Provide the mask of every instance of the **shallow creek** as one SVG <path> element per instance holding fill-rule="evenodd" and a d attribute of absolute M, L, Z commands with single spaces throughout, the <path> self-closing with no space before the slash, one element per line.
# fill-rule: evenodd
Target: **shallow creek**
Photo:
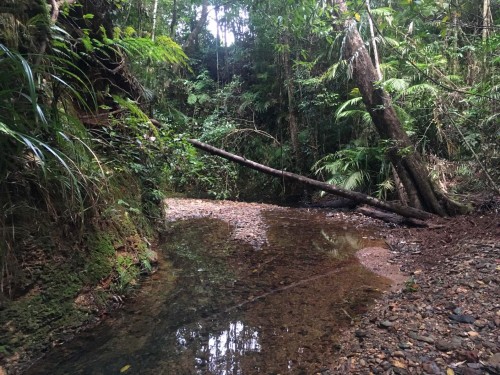
<path fill-rule="evenodd" d="M 231 237 L 232 227 L 221 220 L 202 218 L 170 223 L 159 271 L 147 280 L 132 299 L 127 300 L 126 305 L 95 329 L 81 334 L 77 339 L 54 349 L 30 369 L 26 374 L 205 374 L 209 375 L 296 374 L 313 374 L 326 369 L 335 362 L 336 344 L 340 329 L 349 325 L 352 319 L 366 310 L 373 298 L 389 286 L 389 281 L 372 273 L 359 264 L 354 254 L 360 248 L 380 245 L 384 242 L 371 239 L 371 233 L 358 231 L 328 220 L 323 212 L 290 209 L 264 212 L 264 221 L 267 228 L 267 238 L 262 246 L 255 247 Z"/>

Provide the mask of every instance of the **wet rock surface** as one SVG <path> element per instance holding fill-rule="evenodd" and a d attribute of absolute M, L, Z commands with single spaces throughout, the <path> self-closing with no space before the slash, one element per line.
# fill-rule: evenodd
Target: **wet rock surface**
<path fill-rule="evenodd" d="M 481 216 L 466 216 L 447 221 L 439 220 L 440 229 L 386 229 L 384 233 L 392 251 L 391 263 L 400 265 L 408 279 L 398 290 L 386 293 L 343 337 L 339 344 L 341 357 L 335 367 L 330 370 L 330 374 L 468 374 L 500 374 L 500 251 L 499 218 L 496 212 Z"/>

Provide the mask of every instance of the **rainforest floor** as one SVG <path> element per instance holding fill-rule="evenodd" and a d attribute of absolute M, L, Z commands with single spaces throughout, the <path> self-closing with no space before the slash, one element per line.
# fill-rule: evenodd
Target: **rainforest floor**
<path fill-rule="evenodd" d="M 383 295 L 372 307 L 369 312 L 356 321 L 338 345 L 341 356 L 338 366 L 328 371 L 333 374 L 440 374 L 453 375 L 500 374 L 500 218 L 498 206 L 494 209 L 446 219 L 436 218 L 433 222 L 433 228 L 389 228 L 385 226 L 380 232 L 389 246 L 391 255 L 385 262 L 398 266 L 406 276 L 406 282 Z"/>

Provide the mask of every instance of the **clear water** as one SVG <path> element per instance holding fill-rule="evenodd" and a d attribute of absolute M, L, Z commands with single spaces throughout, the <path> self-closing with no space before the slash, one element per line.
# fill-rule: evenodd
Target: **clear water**
<path fill-rule="evenodd" d="M 55 348 L 29 370 L 27 374 L 202 374 L 206 375 L 267 374 L 314 374 L 335 365 L 337 345 L 340 329 L 349 325 L 352 319 L 367 309 L 373 298 L 390 285 L 388 281 L 371 273 L 359 264 L 354 256 L 357 249 L 378 244 L 365 238 L 371 236 L 330 221 L 320 212 L 296 210 L 266 212 L 268 244 L 257 250 L 250 246 L 230 239 L 230 227 L 225 222 L 209 219 L 199 219 L 177 222 L 171 225 L 164 248 L 164 261 L 159 271 L 149 279 L 134 298 L 97 328 L 62 346 Z"/>

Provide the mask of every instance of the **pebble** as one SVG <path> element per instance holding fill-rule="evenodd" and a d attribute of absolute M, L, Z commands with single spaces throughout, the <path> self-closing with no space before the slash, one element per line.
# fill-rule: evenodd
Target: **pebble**
<path fill-rule="evenodd" d="M 481 370 L 469 368 L 467 367 L 468 368 L 464 368 L 461 373 L 463 375 L 481 375 L 484 373 Z"/>
<path fill-rule="evenodd" d="M 487 361 L 488 367 L 489 367 L 500 372 L 500 353 L 494 353 Z"/>
<path fill-rule="evenodd" d="M 393 326 L 395 324 L 387 320 L 383 320 L 385 321 L 380 322 L 379 326 L 382 328 L 389 328 Z"/>
<path fill-rule="evenodd" d="M 440 340 L 436 342 L 436 348 L 441 351 L 447 352 L 457 348 L 458 346 L 453 343 L 452 341 L 444 340 Z"/>
<path fill-rule="evenodd" d="M 414 332 L 410 332 L 409 331 L 408 336 L 413 339 L 431 344 L 435 343 L 434 342 L 434 338 L 426 336 L 419 335 Z"/>
<path fill-rule="evenodd" d="M 412 344 L 408 342 L 401 342 L 398 344 L 399 348 L 404 349 L 410 349 L 412 346 Z"/>
<path fill-rule="evenodd" d="M 480 337 L 479 333 L 475 331 L 471 331 L 467 332 L 467 335 L 472 338 L 475 338 Z"/>
<path fill-rule="evenodd" d="M 437 375 L 442 373 L 440 369 L 437 364 L 433 361 L 429 361 L 431 362 L 426 362 L 422 364 L 422 367 L 425 372 L 429 374 L 435 374 Z"/>
<path fill-rule="evenodd" d="M 484 320 L 477 320 L 474 322 L 474 326 L 475 326 L 481 329 L 487 326 L 488 322 Z"/>
<path fill-rule="evenodd" d="M 452 320 L 461 323 L 467 323 L 471 324 L 475 321 L 474 317 L 473 317 L 469 315 L 455 314 L 451 314 L 448 318 Z"/>

